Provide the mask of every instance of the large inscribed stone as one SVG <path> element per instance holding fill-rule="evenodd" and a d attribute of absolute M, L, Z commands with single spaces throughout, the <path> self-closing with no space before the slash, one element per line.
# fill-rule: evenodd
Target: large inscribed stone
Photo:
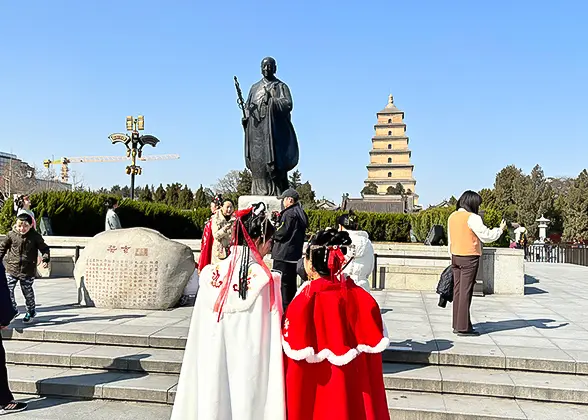
<path fill-rule="evenodd" d="M 78 288 L 78 300 L 79 304 L 107 308 L 164 310 L 171 308 L 176 304 L 195 269 L 194 257 L 190 247 L 168 239 L 156 231 L 144 228 L 131 228 L 103 232 L 91 239 L 81 254 L 73 272 Z"/>

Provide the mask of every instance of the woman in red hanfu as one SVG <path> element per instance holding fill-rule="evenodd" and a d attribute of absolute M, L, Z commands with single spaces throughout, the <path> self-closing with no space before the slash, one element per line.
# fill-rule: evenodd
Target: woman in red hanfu
<path fill-rule="evenodd" d="M 389 346 L 389 339 L 384 336 L 380 308 L 371 295 L 341 273 L 345 265 L 346 247 L 352 243 L 348 233 L 329 229 L 313 236 L 307 248 L 304 263 L 309 281 L 305 282 L 286 311 L 282 333 L 282 344 L 286 358 L 286 401 L 288 420 L 390 420 L 383 378 L 381 353 Z"/>
<path fill-rule="evenodd" d="M 212 215 L 207 222 L 204 227 L 203 232 L 201 243 L 201 250 L 198 262 L 198 274 L 200 274 L 203 268 L 210 264 L 211 264 L 213 240 L 212 231 L 211 225 Z M 222 199 L 220 195 L 217 195 L 210 204 L 210 208 L 213 216 L 219 210 L 222 205 Z"/>

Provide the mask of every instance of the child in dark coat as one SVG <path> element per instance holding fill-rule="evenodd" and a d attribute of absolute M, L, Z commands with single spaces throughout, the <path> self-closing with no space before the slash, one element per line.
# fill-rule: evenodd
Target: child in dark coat
<path fill-rule="evenodd" d="M 46 269 L 50 258 L 49 253 L 49 248 L 44 241 L 42 236 L 32 227 L 33 221 L 29 214 L 23 213 L 18 215 L 16 223 L 12 230 L 7 234 L 5 239 L 0 245 L 0 262 L 3 258 L 6 271 L 6 277 L 11 300 L 13 308 L 17 311 L 17 306 L 14 294 L 14 289 L 19 281 L 26 302 L 27 312 L 23 320 L 25 323 L 29 323 L 36 315 L 33 285 L 36 273 L 38 253 L 42 254 L 43 265 Z"/>

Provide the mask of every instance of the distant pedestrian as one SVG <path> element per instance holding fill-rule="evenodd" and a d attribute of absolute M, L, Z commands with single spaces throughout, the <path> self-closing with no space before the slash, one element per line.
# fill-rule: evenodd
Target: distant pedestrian
<path fill-rule="evenodd" d="M 517 248 L 522 249 L 526 247 L 528 242 L 527 235 L 527 230 L 524 224 L 520 223 L 518 227 L 514 230 L 515 237 L 515 241 Z"/>
<path fill-rule="evenodd" d="M 119 217 L 116 212 L 118 205 L 118 199 L 108 197 L 106 201 L 105 205 L 107 209 L 105 224 L 105 231 L 120 229 L 122 228 Z"/>
<path fill-rule="evenodd" d="M 16 197 L 15 202 L 15 211 L 17 212 L 17 216 L 24 213 L 29 215 L 32 219 L 32 227 L 36 230 L 37 226 L 35 216 L 31 209 L 31 202 L 29 196 L 25 195 L 21 195 Z"/>
<path fill-rule="evenodd" d="M 296 294 L 297 286 L 297 265 L 302 255 L 308 221 L 308 217 L 300 205 L 298 192 L 294 189 L 290 188 L 285 191 L 279 198 L 283 200 L 283 205 L 284 209 L 281 213 L 273 239 L 274 243 L 272 251 L 273 265 L 274 270 L 281 272 L 281 280 L 282 302 L 285 310 Z"/>
<path fill-rule="evenodd" d="M 452 213 L 448 220 L 448 238 L 449 248 L 452 258 L 452 263 L 454 282 L 453 313 L 453 333 L 464 336 L 476 336 L 480 333 L 473 329 L 470 318 L 470 309 L 480 258 L 482 254 L 482 244 L 496 241 L 500 238 L 507 225 L 505 220 L 501 221 L 499 228 L 490 229 L 484 225 L 482 218 L 478 214 L 482 199 L 478 193 L 468 190 L 463 193 L 457 203 L 456 211 Z"/>
<path fill-rule="evenodd" d="M 27 408 L 27 404 L 22 402 L 16 402 L 9 387 L 7 367 L 6 366 L 6 356 L 1 334 L 0 335 L 0 415 L 23 411 Z M 4 266 L 0 262 L 0 330 L 5 329 L 10 323 L 17 313 L 12 306 Z"/>
<path fill-rule="evenodd" d="M 358 225 L 357 216 L 352 211 L 339 217 L 337 221 L 340 231 L 345 231 L 349 234 L 353 246 L 348 253 L 348 257 L 353 257 L 344 270 L 344 273 L 351 277 L 356 284 L 369 292 L 370 290 L 369 277 L 372 273 L 374 265 L 374 249 L 367 232 L 358 230 Z"/>
<path fill-rule="evenodd" d="M 201 246 L 199 258 L 198 263 L 198 275 L 202 270 L 202 269 L 211 263 L 212 255 L 212 248 L 214 239 L 212 235 L 212 220 L 216 213 L 222 206 L 222 197 L 219 195 L 217 195 L 210 204 L 211 216 L 208 220 L 203 229 L 203 233 L 201 241 Z"/>
<path fill-rule="evenodd" d="M 232 240 L 233 225 L 235 221 L 234 210 L 234 204 L 232 200 L 228 199 L 224 199 L 221 208 L 211 217 L 211 231 L 213 239 L 211 263 L 215 264 L 227 258 L 230 252 L 231 238 Z"/>
<path fill-rule="evenodd" d="M 4 240 L 0 245 L 0 262 L 3 258 L 6 271 L 6 276 L 12 305 L 16 312 L 18 312 L 14 292 L 16 284 L 20 282 L 22 292 L 25 299 L 27 311 L 23 321 L 27 323 L 31 322 L 36 315 L 36 310 L 35 297 L 33 289 L 33 285 L 36 273 L 38 253 L 42 254 L 43 267 L 47 269 L 50 258 L 49 249 L 43 238 L 36 230 L 32 229 L 32 218 L 27 214 L 22 214 L 17 217 L 17 221 L 12 231 L 7 234 Z"/>

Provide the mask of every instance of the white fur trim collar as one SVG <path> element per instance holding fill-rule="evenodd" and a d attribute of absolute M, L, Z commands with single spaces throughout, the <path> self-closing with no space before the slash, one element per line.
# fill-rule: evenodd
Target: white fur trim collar
<path fill-rule="evenodd" d="M 383 352 L 389 345 L 390 341 L 388 337 L 383 337 L 377 345 L 373 347 L 364 344 L 360 344 L 355 348 L 348 351 L 342 355 L 335 355 L 330 349 L 323 349 L 317 354 L 311 346 L 300 350 L 293 350 L 285 339 L 282 337 L 282 345 L 285 355 L 291 359 L 298 361 L 304 360 L 309 363 L 319 363 L 327 360 L 332 364 L 338 366 L 343 366 L 349 363 L 362 353 L 374 354 Z"/>

